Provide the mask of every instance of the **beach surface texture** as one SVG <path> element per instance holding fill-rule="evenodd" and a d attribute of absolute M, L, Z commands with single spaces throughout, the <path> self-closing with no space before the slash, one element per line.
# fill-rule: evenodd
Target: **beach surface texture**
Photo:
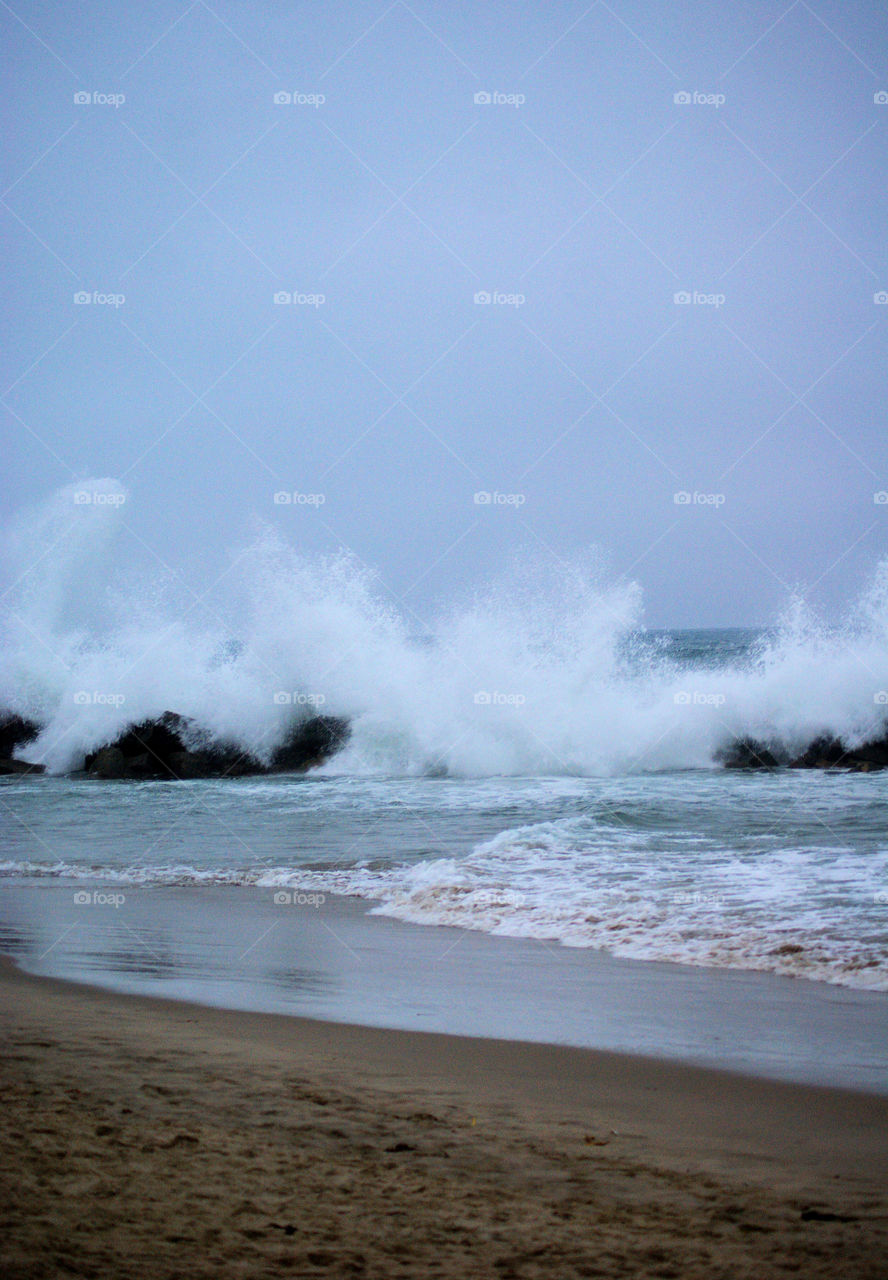
<path fill-rule="evenodd" d="M 124 995 L 23 973 L 4 961 L 0 983 L 3 1106 L 0 1269 L 8 1277 L 156 1278 L 293 1276 L 440 1277 L 674 1277 L 678 1280 L 786 1276 L 883 1280 L 888 1270 L 888 1097 L 760 1079 L 651 1059 L 572 1048 L 351 1026 Z"/>

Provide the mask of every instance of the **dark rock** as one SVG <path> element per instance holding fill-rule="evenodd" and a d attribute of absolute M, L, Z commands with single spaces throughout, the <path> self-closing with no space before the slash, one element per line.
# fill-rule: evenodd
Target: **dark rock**
<path fill-rule="evenodd" d="M 165 712 L 158 720 L 141 722 L 129 728 L 115 744 L 132 768 L 154 772 L 168 772 L 172 756 L 185 749 L 185 738 L 192 726 L 188 719 L 172 712 Z"/>
<path fill-rule="evenodd" d="M 848 747 L 838 739 L 825 735 L 817 739 L 798 757 L 791 762 L 791 768 L 819 768 L 824 769 L 839 768 L 862 772 L 877 771 L 888 767 L 888 733 L 857 747 Z"/>
<path fill-rule="evenodd" d="M 816 768 L 847 767 L 848 752 L 839 739 L 824 735 L 814 740 L 802 754 L 790 762 L 790 768 Z"/>
<path fill-rule="evenodd" d="M 851 750 L 849 754 L 852 762 L 850 766 L 860 771 L 868 771 L 888 768 L 888 732 L 882 738 L 871 741 Z"/>
<path fill-rule="evenodd" d="M 6 758 L 11 757 L 15 748 L 36 738 L 40 731 L 40 726 L 36 723 L 11 712 L 0 712 L 0 757 Z"/>
<path fill-rule="evenodd" d="M 37 723 L 10 712 L 0 712 L 0 775 L 5 776 L 13 775 L 40 774 L 45 772 L 44 765 L 13 758 L 13 752 L 19 747 L 35 739 L 41 730 Z"/>
<path fill-rule="evenodd" d="M 193 721 L 172 712 L 166 712 L 156 720 L 143 721 L 126 729 L 119 738 L 87 756 L 84 766 L 87 772 L 104 779 L 177 779 L 225 776 L 239 776 L 264 772 L 260 762 L 237 746 L 205 739 L 202 743 Z"/>
<path fill-rule="evenodd" d="M 167 711 L 161 717 L 130 726 L 114 741 L 104 745 L 85 757 L 85 771 L 101 779 L 191 779 L 217 777 L 244 777 L 273 771 L 303 771 L 321 763 L 343 744 L 349 733 L 348 722 L 335 717 L 313 717 L 294 726 L 268 766 L 236 744 L 213 739 L 198 729 L 192 720 Z"/>
<path fill-rule="evenodd" d="M 820 735 L 799 755 L 792 757 L 778 744 L 765 744 L 750 738 L 739 739 L 732 743 L 718 756 L 725 768 L 740 769 L 770 769 L 785 765 L 798 769 L 843 769 L 862 772 L 868 772 L 888 768 L 888 733 L 856 747 L 848 747 L 839 739 L 828 734 Z"/>
<path fill-rule="evenodd" d="M 89 772 L 101 779 L 127 777 L 127 760 L 122 751 L 116 746 L 109 746 L 100 749 L 87 758 L 87 768 Z"/>
<path fill-rule="evenodd" d="M 45 772 L 45 765 L 37 763 L 32 763 L 22 760 L 6 757 L 8 758 L 0 758 L 0 775 L 10 775 L 41 774 Z"/>
<path fill-rule="evenodd" d="M 103 746 L 86 757 L 85 770 L 103 778 L 170 778 L 178 776 L 173 767 L 173 757 L 185 749 L 184 735 L 189 731 L 190 722 L 176 713 L 166 712 L 156 720 L 147 720 L 130 726 L 114 741 Z"/>
<path fill-rule="evenodd" d="M 265 767 L 253 756 L 235 744 L 211 742 L 205 746 L 172 754 L 171 763 L 175 776 L 184 779 L 212 777 L 243 777 L 265 772 Z"/>
<path fill-rule="evenodd" d="M 285 741 L 273 754 L 270 767 L 272 771 L 303 771 L 321 764 L 344 745 L 350 734 L 350 723 L 343 718 L 332 716 L 315 716 L 298 723 L 291 728 Z"/>
<path fill-rule="evenodd" d="M 727 748 L 721 756 L 721 761 L 725 768 L 750 770 L 755 769 L 772 769 L 778 767 L 781 762 L 773 752 L 766 745 L 749 738 L 744 738 L 735 741 Z"/>

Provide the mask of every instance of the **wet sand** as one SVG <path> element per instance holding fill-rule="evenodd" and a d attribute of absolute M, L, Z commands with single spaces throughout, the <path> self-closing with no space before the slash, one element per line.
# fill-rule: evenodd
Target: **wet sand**
<path fill-rule="evenodd" d="M 565 1047 L 363 1027 L 157 1000 L 27 975 L 4 962 L 0 979 L 3 1108 L 0 1267 L 11 1277 L 253 1277 L 257 1276 L 552 1277 L 827 1277 L 884 1280 L 888 1250 L 888 1097 L 767 1080 L 660 1060 Z"/>
<path fill-rule="evenodd" d="M 285 1014 L 334 1022 L 558 1044 L 666 1058 L 753 1075 L 888 1093 L 888 995 L 763 973 L 624 959 L 593 948 L 569 948 L 536 940 L 493 936 L 454 928 L 420 926 L 368 913 L 369 902 L 327 894 L 321 907 L 276 904 L 274 890 L 248 887 L 112 887 L 80 881 L 73 884 L 0 885 L 0 947 L 29 972 L 90 983 L 128 993 L 171 997 L 206 1005 Z M 78 905 L 76 898 L 93 891 L 125 900 L 117 906 Z"/>

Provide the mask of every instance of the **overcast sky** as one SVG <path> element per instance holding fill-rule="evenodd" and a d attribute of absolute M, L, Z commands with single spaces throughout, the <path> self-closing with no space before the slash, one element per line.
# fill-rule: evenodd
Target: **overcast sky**
<path fill-rule="evenodd" d="M 2 4 L 7 79 L 3 219 L 7 250 L 2 371 L 8 511 L 88 476 L 117 476 L 126 487 L 125 557 L 179 570 L 197 591 L 207 589 L 262 519 L 309 552 L 349 546 L 416 615 L 506 567 L 517 551 L 569 561 L 592 543 L 608 551 L 615 571 L 642 583 L 650 626 L 730 625 L 768 621 L 799 582 L 830 610 L 855 593 L 888 545 L 888 440 L 885 385 L 888 270 L 885 262 L 888 9 L 874 0 L 483 3 L 368 0 L 350 3 L 51 3 Z"/>

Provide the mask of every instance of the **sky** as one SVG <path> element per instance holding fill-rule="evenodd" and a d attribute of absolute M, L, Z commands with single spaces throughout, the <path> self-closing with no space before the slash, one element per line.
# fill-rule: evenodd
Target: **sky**
<path fill-rule="evenodd" d="M 48 3 L 0 4 L 5 68 L 3 368 L 4 518 L 69 484 L 113 476 L 126 487 L 121 556 L 211 593 L 236 553 L 266 524 L 309 554 L 346 548 L 376 571 L 381 592 L 417 619 L 530 554 L 557 569 L 596 546 L 614 573 L 642 583 L 647 624 L 658 627 L 766 624 L 800 585 L 828 615 L 857 593 L 888 546 L 888 434 L 886 430 L 888 9 L 862 0 L 493 3 L 366 0 L 350 3 Z"/>

